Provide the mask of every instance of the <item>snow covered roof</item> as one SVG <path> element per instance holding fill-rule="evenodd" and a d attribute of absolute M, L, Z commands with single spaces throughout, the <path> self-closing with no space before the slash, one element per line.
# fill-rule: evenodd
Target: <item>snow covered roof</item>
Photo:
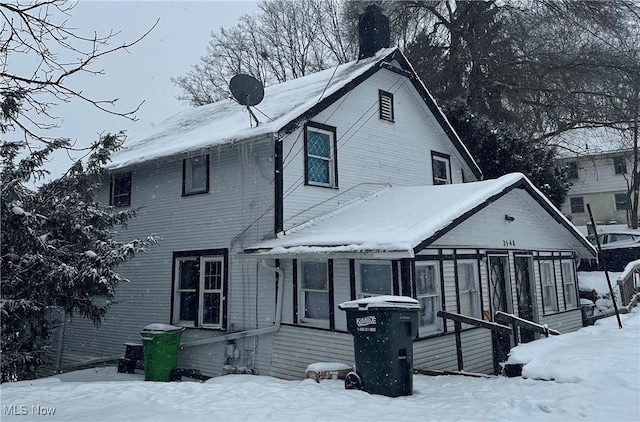
<path fill-rule="evenodd" d="M 276 238 L 263 241 L 246 249 L 245 253 L 275 257 L 291 257 L 297 255 L 317 254 L 366 257 L 389 259 L 412 258 L 419 249 L 436 240 L 483 206 L 492 202 L 515 187 L 523 187 L 544 207 L 551 216 L 567 228 L 589 252 L 595 254 L 593 247 L 576 229 L 522 173 L 512 173 L 493 180 L 469 183 L 432 186 L 388 187 L 295 228 Z"/>
<path fill-rule="evenodd" d="M 555 137 L 550 144 L 558 146 L 558 155 L 562 158 L 575 158 L 576 156 L 608 154 L 630 149 L 629 141 L 622 136 L 620 131 L 609 128 L 593 128 L 589 129 L 577 129 L 566 132 Z"/>
<path fill-rule="evenodd" d="M 394 60 L 403 68 L 397 71 L 405 71 L 418 91 L 457 149 L 479 179 L 481 178 L 481 171 L 433 99 L 417 76 L 406 58 L 398 48 L 380 49 L 375 56 L 361 60 L 347 63 L 299 78 L 266 87 L 263 101 L 254 108 L 254 113 L 260 122 L 257 126 L 251 122 L 251 118 L 246 108 L 232 99 L 222 100 L 179 113 L 160 123 L 151 132 L 127 139 L 122 149 L 112 155 L 108 168 L 115 169 L 191 151 L 196 151 L 213 146 L 258 139 L 292 131 L 303 118 L 316 114 L 334 102 L 379 68 Z"/>

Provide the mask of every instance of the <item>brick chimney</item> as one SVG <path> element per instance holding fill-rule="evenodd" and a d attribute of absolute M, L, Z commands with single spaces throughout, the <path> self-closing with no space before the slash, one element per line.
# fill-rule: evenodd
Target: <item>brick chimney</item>
<path fill-rule="evenodd" d="M 374 56 L 376 52 L 383 48 L 388 48 L 390 45 L 390 39 L 389 18 L 382 13 L 382 8 L 376 5 L 369 5 L 364 12 L 359 18 L 359 51 L 358 60 Z"/>

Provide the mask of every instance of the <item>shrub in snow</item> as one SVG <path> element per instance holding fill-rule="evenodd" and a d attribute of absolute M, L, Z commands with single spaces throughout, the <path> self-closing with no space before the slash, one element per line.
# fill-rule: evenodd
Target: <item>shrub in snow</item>
<path fill-rule="evenodd" d="M 25 147 L 18 143 L 3 143 L 0 149 L 1 166 L 1 288 L 0 306 L 2 331 L 1 382 L 11 381 L 35 377 L 47 347 L 52 322 L 49 317 L 52 312 L 70 317 L 77 315 L 91 319 L 97 326 L 102 321 L 118 284 L 124 281 L 115 270 L 116 266 L 130 259 L 158 240 L 153 236 L 124 243 L 116 242 L 113 237 L 115 228 L 126 224 L 136 214 L 136 210 L 119 210 L 101 205 L 95 201 L 94 194 L 100 185 L 104 166 L 111 152 L 118 148 L 122 141 L 122 136 L 106 135 L 97 142 L 85 165 L 78 161 L 60 178 L 43 184 L 35 190 L 28 187 L 29 183 L 48 174 L 41 167 L 52 152 L 66 146 L 65 141 L 54 141 L 44 148 L 18 160 Z"/>

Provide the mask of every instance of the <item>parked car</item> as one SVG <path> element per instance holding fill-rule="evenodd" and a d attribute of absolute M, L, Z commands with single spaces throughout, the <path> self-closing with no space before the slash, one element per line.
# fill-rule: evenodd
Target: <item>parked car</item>
<path fill-rule="evenodd" d="M 580 262 L 580 270 L 592 271 L 597 270 L 622 271 L 628 262 L 640 259 L 640 232 L 631 232 L 617 231 L 598 234 L 602 251 L 599 254 L 599 258 L 597 262 L 593 260 Z M 597 247 L 596 235 L 585 236 L 593 245 Z"/>

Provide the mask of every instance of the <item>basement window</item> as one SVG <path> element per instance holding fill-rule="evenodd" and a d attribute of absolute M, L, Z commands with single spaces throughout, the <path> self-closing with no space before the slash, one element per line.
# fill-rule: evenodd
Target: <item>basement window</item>
<path fill-rule="evenodd" d="M 380 119 L 392 122 L 394 122 L 394 111 L 393 94 L 380 90 L 379 91 L 379 113 Z"/>

